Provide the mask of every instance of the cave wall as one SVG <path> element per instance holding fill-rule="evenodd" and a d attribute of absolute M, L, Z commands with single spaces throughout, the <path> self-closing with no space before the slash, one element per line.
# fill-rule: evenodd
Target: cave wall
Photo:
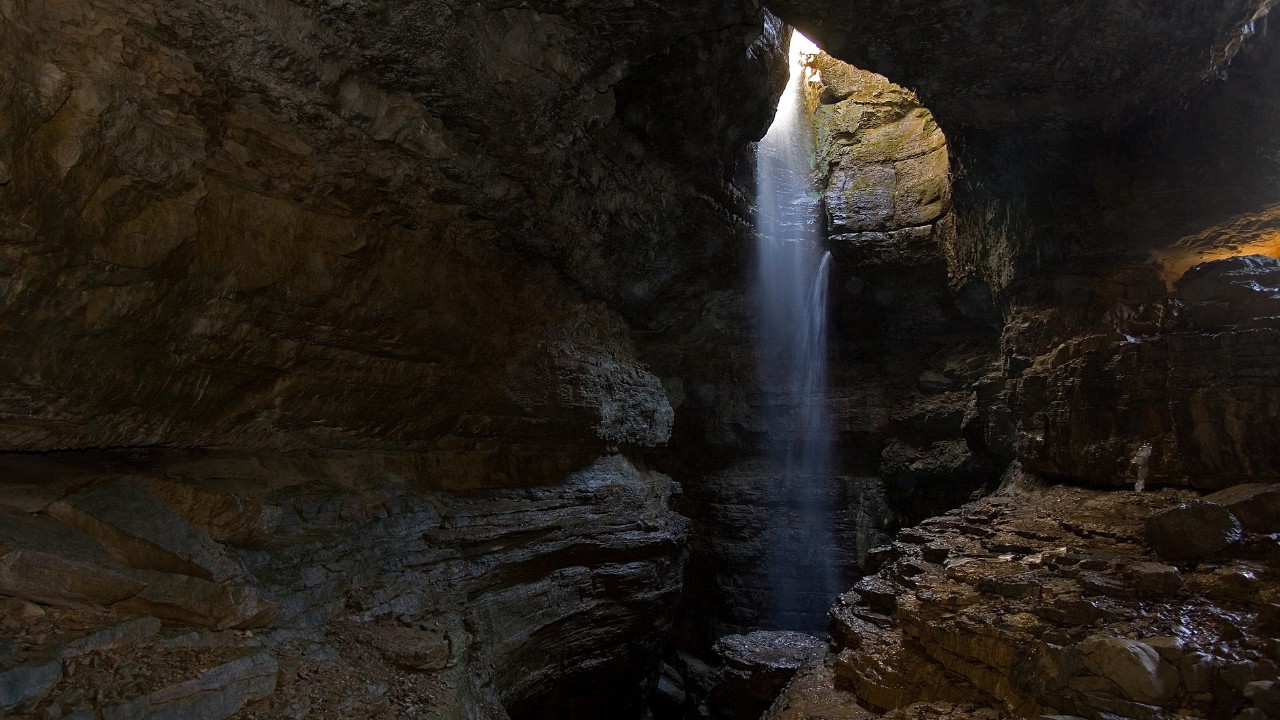
<path fill-rule="evenodd" d="M 774 9 L 837 55 L 918 91 L 946 134 L 952 150 L 956 233 L 940 239 L 952 289 L 990 298 L 1002 325 L 998 367 L 978 383 L 976 404 L 964 424 L 969 448 L 984 457 L 1064 481 L 1113 487 L 1134 485 L 1141 465 L 1155 484 L 1214 488 L 1249 479 L 1270 480 L 1277 476 L 1274 454 L 1257 419 L 1275 412 L 1275 339 L 1267 323 L 1275 286 L 1266 267 L 1219 269 L 1183 286 L 1177 280 L 1196 263 L 1254 253 L 1276 256 L 1273 225 L 1275 163 L 1274 34 L 1267 29 L 1268 2 L 1237 2 L 1206 8 L 1154 8 L 1138 3 L 1114 3 L 1101 9 L 1070 3 L 923 8 L 907 3 L 864 7 L 795 2 Z M 1066 27 L 1082 28 L 1081 36 L 1063 34 Z"/>
<path fill-rule="evenodd" d="M 1278 43 L 1260 22 L 1257 35 L 1221 74 L 1205 84 L 1184 106 L 1139 117 L 1127 128 L 1090 137 L 1078 131 L 1047 155 L 1038 172 L 1057 181 L 1060 200 L 1037 205 L 1021 195 L 994 202 L 987 178 L 1007 161 L 977 165 L 965 191 L 974 201 L 959 241 L 981 244 L 979 270 L 1002 299 L 1007 324 L 1001 341 L 1005 376 L 984 384 L 983 395 L 996 410 L 975 419 L 974 437 L 997 453 L 1043 475 L 1097 486 L 1132 486 L 1145 466 L 1148 483 L 1215 489 L 1244 481 L 1276 479 L 1280 469 L 1263 420 L 1276 409 L 1275 357 L 1280 349 L 1270 317 L 1276 316 L 1275 241 L 1276 113 L 1273 72 Z"/>
<path fill-rule="evenodd" d="M 0 1 L 0 504 L 19 531 L 36 522 L 67 546 L 21 547 L 22 531 L 1 537 L 6 564 L 63 561 L 74 546 L 124 580 L 139 599 L 116 612 L 161 614 L 213 646 L 224 639 L 188 587 L 284 609 L 222 607 L 277 654 L 308 672 L 346 662 L 377 669 L 358 701 L 434 698 L 457 717 L 536 716 L 551 700 L 587 718 L 602 708 L 637 714 L 668 627 L 696 647 L 758 619 L 760 514 L 775 511 L 777 479 L 758 464 L 767 443 L 761 409 L 777 394 L 758 385 L 749 301 L 751 159 L 744 145 L 763 134 L 781 87 L 785 40 L 778 20 L 753 4 L 242 1 L 202 3 Z M 832 417 L 837 417 L 843 469 L 832 485 L 841 516 L 837 553 L 858 572 L 866 549 L 895 529 L 967 499 L 1006 466 L 1072 483 L 1133 484 L 1144 447 L 1150 484 L 1218 487 L 1242 479 L 1274 479 L 1280 466 L 1265 422 L 1277 412 L 1275 264 L 1262 260 L 1209 267 L 1178 284 L 1185 262 L 1270 247 L 1275 202 L 1275 36 L 1266 34 L 1267 0 L 1169 7 L 1117 0 L 924 7 L 917 3 L 784 2 L 770 7 L 836 56 L 901 84 L 841 77 L 828 67 L 813 99 L 826 166 L 821 178 L 836 258 Z M 279 510 L 278 537 L 244 548 L 196 521 L 188 534 L 201 549 L 234 558 L 238 580 L 220 591 L 187 564 L 160 567 L 93 514 L 50 507 L 148 477 L 159 513 L 203 499 Z M 45 610 L 38 623 L 105 622 L 102 607 Z M 324 682 L 282 684 L 272 703 L 304 703 Z M 258 697 L 267 672 L 238 678 L 241 702 Z M 59 672 L 8 653 L 3 671 Z M 5 594 L 50 601 L 10 574 Z M 419 684 L 445 669 L 456 694 Z M 682 615 L 672 620 L 675 588 L 683 582 Z"/>
<path fill-rule="evenodd" d="M 232 711 L 265 697 L 262 716 L 289 715 L 308 705 L 344 712 L 418 712 L 434 717 L 538 717 L 559 706 L 564 717 L 638 714 L 669 627 L 689 531 L 669 506 L 670 480 L 644 467 L 636 450 L 666 443 L 674 415 L 660 379 L 640 357 L 635 338 L 697 311 L 698 277 L 735 260 L 748 232 L 730 176 L 737 152 L 769 123 L 777 79 L 778 31 L 751 2 L 711 8 L 674 5 L 324 2 L 14 2 L 0 4 L 0 327 L 0 503 L 6 506 L 4 594 L 49 610 L 10 628 L 18 646 L 3 648 L 4 712 L 145 706 L 176 714 L 190 698 L 163 683 L 176 629 L 193 628 L 206 655 L 248 653 L 222 681 L 199 697 Z M 112 634 L 121 616 L 162 617 L 166 629 L 122 644 L 149 661 L 109 699 L 74 690 L 93 679 L 26 663 L 69 626 Z M 215 506 L 262 507 L 280 521 L 249 549 L 180 514 L 192 499 Z M 123 513 L 147 513 L 234 572 L 215 574 L 152 552 L 155 527 L 110 530 Z M 99 595 L 50 596 L 62 572 L 121 582 Z M 115 644 L 92 648 L 84 663 L 112 663 Z M 694 121 L 681 137 L 669 133 L 672 116 Z M 25 530 L 33 523 L 47 531 L 33 548 Z M 224 648 L 224 630 L 253 634 Z"/>

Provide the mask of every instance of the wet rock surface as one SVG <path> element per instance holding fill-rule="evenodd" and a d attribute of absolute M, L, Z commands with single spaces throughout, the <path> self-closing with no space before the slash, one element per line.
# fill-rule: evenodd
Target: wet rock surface
<path fill-rule="evenodd" d="M 831 718 L 860 718 L 870 711 L 888 717 L 1023 717 L 1067 715 L 1086 718 L 1265 717 L 1267 710 L 1245 693 L 1262 694 L 1280 666 L 1267 624 L 1280 566 L 1236 545 L 1175 567 L 1159 563 L 1145 539 L 1145 521 L 1191 500 L 1187 491 L 1106 492 L 1056 487 L 993 496 L 903 532 L 895 542 L 872 553 L 883 564 L 877 573 L 857 583 L 832 611 L 833 654 L 825 669 L 809 668 L 778 701 L 770 718 L 798 718 L 809 702 L 798 694 L 820 692 L 841 708 Z M 943 545 L 945 554 L 930 551 Z"/>
<path fill-rule="evenodd" d="M 758 631 L 744 635 L 727 636 L 717 641 L 713 649 L 725 666 L 720 683 L 709 695 L 708 704 L 714 709 L 713 717 L 729 720 L 747 720 L 759 717 L 809 656 L 823 644 L 819 638 L 801 633 L 780 631 Z"/>
<path fill-rule="evenodd" d="M 1192 501 L 1154 514 L 1145 521 L 1145 540 L 1158 556 L 1166 560 L 1180 561 L 1197 560 L 1208 557 L 1227 548 L 1241 539 L 1241 523 L 1229 509 L 1211 502 Z"/>

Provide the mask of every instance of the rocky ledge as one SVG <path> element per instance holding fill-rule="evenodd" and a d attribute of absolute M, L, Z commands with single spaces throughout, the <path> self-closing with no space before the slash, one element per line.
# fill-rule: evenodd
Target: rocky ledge
<path fill-rule="evenodd" d="M 832 653 L 811 659 L 766 717 L 776 720 L 813 717 L 981 718 L 1067 715 L 1086 718 L 1269 718 L 1280 714 L 1280 684 L 1276 683 L 1280 658 L 1280 538 L 1279 485 L 1236 486 L 1200 499 L 1190 491 L 1103 492 L 1067 487 L 1026 489 L 984 499 L 900 533 L 896 541 L 873 551 L 869 559 L 879 570 L 856 584 L 832 609 Z M 1203 539 L 1218 539 L 1192 547 L 1170 538 Z"/>
<path fill-rule="evenodd" d="M 205 453 L 169 459 L 149 473 L 105 473 L 76 478 L 68 461 L 62 475 L 74 487 L 60 495 L 45 482 L 36 488 L 58 496 L 52 501 L 10 487 L 6 497 L 26 497 L 25 507 L 0 507 L 0 716 L 26 718 L 333 718 L 366 717 L 494 718 L 591 717 L 610 710 L 638 713 L 671 623 L 670 607 L 679 588 L 688 523 L 666 507 L 675 484 L 616 455 L 602 458 L 555 486 L 460 495 L 426 488 L 408 460 L 399 456 L 251 456 Z M 24 469 L 0 464 L 6 483 Z M 88 465 L 102 468 L 112 460 L 99 457 Z"/>

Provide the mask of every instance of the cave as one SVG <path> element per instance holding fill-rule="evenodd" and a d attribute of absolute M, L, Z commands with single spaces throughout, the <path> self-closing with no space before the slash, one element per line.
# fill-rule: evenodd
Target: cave
<path fill-rule="evenodd" d="M 1280 719 L 1280 39 L 1267 28 L 1273 0 L 918 3 L 906 0 L 479 2 L 448 0 L 0 0 L 0 716 L 34 720 L 385 718 L 532 720 L 995 720 L 999 718 Z"/>

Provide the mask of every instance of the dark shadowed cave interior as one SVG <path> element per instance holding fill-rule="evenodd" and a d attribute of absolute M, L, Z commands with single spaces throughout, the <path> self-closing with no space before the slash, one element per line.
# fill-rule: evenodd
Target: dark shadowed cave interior
<path fill-rule="evenodd" d="M 37 720 L 426 718 L 436 720 L 1280 719 L 1280 33 L 1267 30 L 1272 0 L 846 0 L 672 2 L 668 0 L 0 0 L 0 716 Z M 787 184 L 766 172 L 771 124 L 791 122 Z M 772 247 L 806 248 L 801 287 L 764 259 Z M 793 27 L 823 50 L 791 54 Z M 762 229 L 780 202 L 786 238 Z M 796 447 L 820 448 L 821 462 L 795 463 Z M 769 318 L 783 304 L 809 313 Z"/>

